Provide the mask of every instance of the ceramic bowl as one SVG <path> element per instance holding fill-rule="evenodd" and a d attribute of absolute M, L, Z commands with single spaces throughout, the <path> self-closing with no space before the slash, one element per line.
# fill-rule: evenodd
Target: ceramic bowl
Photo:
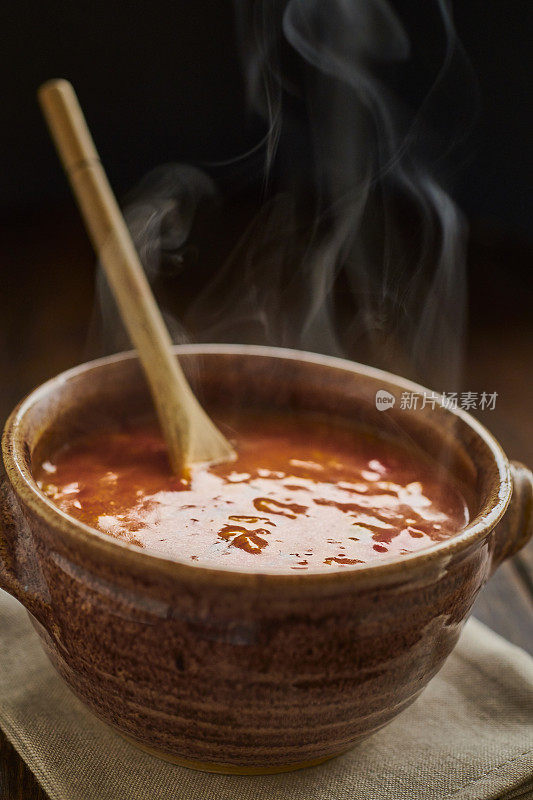
<path fill-rule="evenodd" d="M 179 563 L 109 537 L 64 514 L 38 490 L 31 469 L 47 452 L 76 436 L 124 417 L 148 411 L 152 406 L 136 356 L 124 354 L 85 364 L 44 383 L 17 406 L 7 423 L 3 439 L 4 476 L 1 484 L 0 585 L 24 604 L 53 665 L 77 696 L 99 717 L 143 749 L 197 769 L 242 773 L 276 772 L 314 764 L 341 753 L 388 722 L 415 700 L 452 651 L 478 592 L 500 561 L 516 552 L 532 533 L 532 474 L 523 466 L 510 464 L 495 439 L 470 415 L 438 406 L 403 411 L 399 400 L 403 392 L 424 392 L 422 388 L 387 373 L 342 360 L 284 350 L 236 345 L 177 346 L 176 354 L 208 411 L 236 414 L 243 408 L 307 410 L 341 417 L 386 436 L 406 440 L 446 466 L 462 484 L 471 509 L 471 522 L 457 536 L 416 553 L 326 573 L 274 574 L 204 568 L 193 563 Z M 376 392 L 387 390 L 397 401 L 383 410 L 376 409 Z"/>

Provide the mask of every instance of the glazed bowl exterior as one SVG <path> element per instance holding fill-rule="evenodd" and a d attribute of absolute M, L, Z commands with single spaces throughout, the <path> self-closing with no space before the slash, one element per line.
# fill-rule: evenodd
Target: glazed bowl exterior
<path fill-rule="evenodd" d="M 402 411 L 399 401 L 385 411 L 376 409 L 375 392 L 384 389 L 399 399 L 401 393 L 425 390 L 398 377 L 346 361 L 293 351 L 238 345 L 176 346 L 176 353 L 205 407 L 216 415 L 218 407 L 235 414 L 248 407 L 314 412 L 343 418 L 382 434 L 405 440 L 447 466 L 464 488 L 471 510 L 471 522 L 453 538 L 418 553 L 329 572 L 290 574 L 238 572 L 176 562 L 114 539 L 65 515 L 38 490 L 31 469 L 52 448 L 82 433 L 150 409 L 150 400 L 136 356 L 123 354 L 82 365 L 42 385 L 17 406 L 7 423 L 3 439 L 4 476 L 1 486 L 0 585 L 26 606 L 51 662 L 73 691 L 96 715 L 144 749 L 192 767 L 225 772 L 275 772 L 316 763 L 342 752 L 384 725 L 415 700 L 452 651 L 479 590 L 501 560 L 517 551 L 531 534 L 531 473 L 520 465 L 510 465 L 494 438 L 468 414 L 439 407 Z"/>

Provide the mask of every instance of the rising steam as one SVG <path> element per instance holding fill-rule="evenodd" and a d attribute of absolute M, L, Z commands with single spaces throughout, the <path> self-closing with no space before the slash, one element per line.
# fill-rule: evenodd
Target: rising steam
<path fill-rule="evenodd" d="M 449 147 L 431 135 L 430 124 L 435 111 L 448 118 L 452 145 L 466 125 L 469 101 L 465 94 L 468 72 L 445 1 L 417 5 L 417 19 L 385 0 L 236 0 L 237 29 L 249 107 L 264 119 L 266 133 L 260 145 L 241 158 L 239 175 L 249 174 L 241 202 L 234 191 L 218 192 L 212 177 L 193 167 L 178 164 L 164 167 L 147 177 L 129 200 L 126 216 L 150 280 L 167 283 L 164 297 L 189 291 L 187 307 L 167 307 L 173 335 L 182 341 L 185 329 L 197 341 L 242 341 L 294 347 L 349 357 L 414 377 L 446 392 L 458 387 L 465 322 L 464 223 L 442 184 Z M 440 33 L 440 58 L 420 98 L 402 98 L 401 81 L 416 62 L 411 47 L 428 25 Z M 112 317 L 115 332 L 115 315 L 102 303 L 104 322 Z M 215 230 L 224 231 L 218 244 L 214 239 Z M 125 346 L 115 336 L 111 347 Z M 177 309 L 184 327 L 174 321 Z M 235 162 L 224 168 L 234 175 Z M 220 164 L 210 172 L 222 174 Z"/>

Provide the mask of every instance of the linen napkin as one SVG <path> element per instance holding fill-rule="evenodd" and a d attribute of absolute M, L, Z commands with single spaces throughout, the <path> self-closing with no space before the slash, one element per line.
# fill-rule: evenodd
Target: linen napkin
<path fill-rule="evenodd" d="M 473 619 L 467 623 L 457 648 L 418 700 L 390 724 L 343 756 L 316 767 L 280 775 L 258 776 L 229 776 L 205 774 L 178 767 L 140 752 L 91 715 L 59 678 L 45 656 L 24 609 L 8 595 L 0 591 L 0 726 L 52 800 L 273 800 L 465 800 L 524 800 L 533 797 L 533 659 Z"/>

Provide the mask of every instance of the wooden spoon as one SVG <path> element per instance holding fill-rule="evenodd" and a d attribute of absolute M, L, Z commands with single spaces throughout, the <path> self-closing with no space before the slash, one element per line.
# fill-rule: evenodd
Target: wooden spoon
<path fill-rule="evenodd" d="M 39 90 L 38 97 L 52 136 L 81 211 L 87 230 L 104 269 L 124 324 L 137 351 L 148 381 L 168 450 L 171 467 L 179 475 L 186 474 L 190 465 L 196 462 L 221 462 L 235 458 L 234 450 L 199 404 L 172 350 L 171 339 L 147 280 L 129 232 L 105 173 L 73 88 L 68 81 L 60 79 L 46 82 Z"/>

